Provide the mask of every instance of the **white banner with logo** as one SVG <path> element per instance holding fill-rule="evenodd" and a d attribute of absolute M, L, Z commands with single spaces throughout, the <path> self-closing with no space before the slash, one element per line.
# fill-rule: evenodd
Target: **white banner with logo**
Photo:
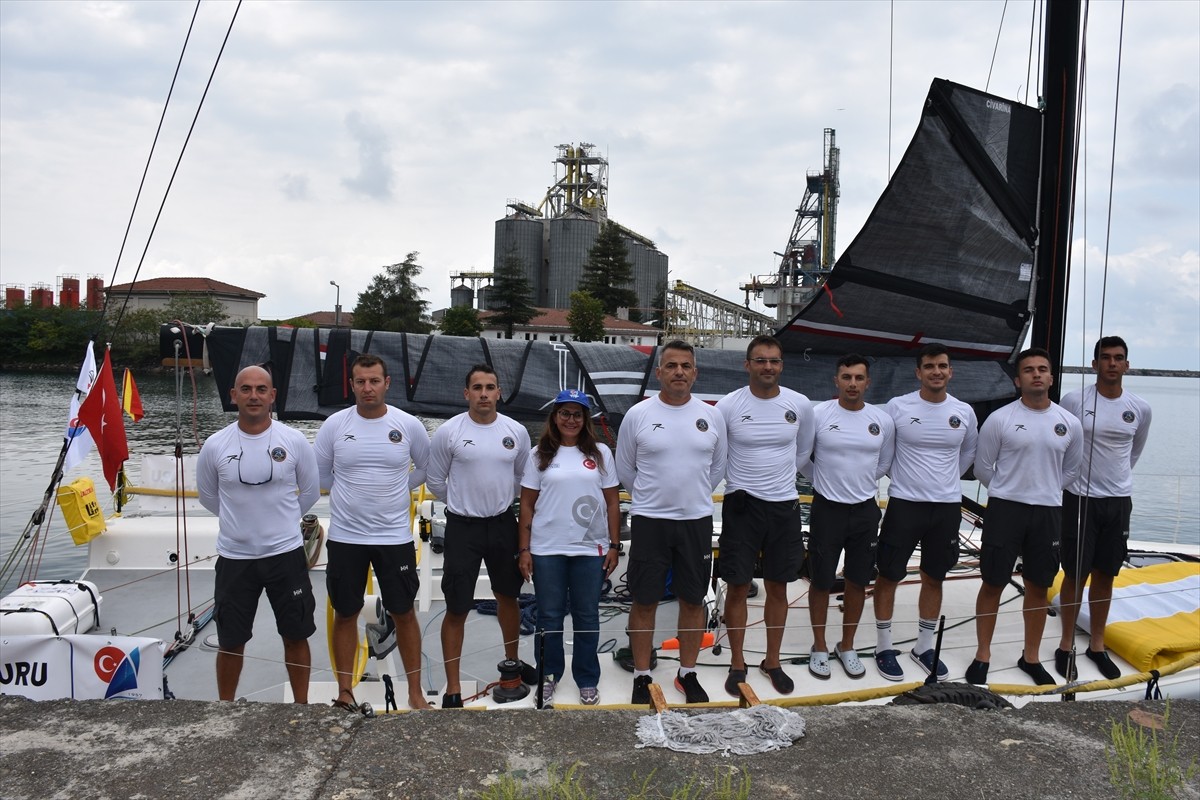
<path fill-rule="evenodd" d="M 163 699 L 163 657 L 165 646 L 161 640 L 143 637 L 72 635 L 58 637 L 41 635 L 12 635 L 0 637 L 0 693 L 18 695 L 38 700 L 67 698 L 80 699 Z"/>

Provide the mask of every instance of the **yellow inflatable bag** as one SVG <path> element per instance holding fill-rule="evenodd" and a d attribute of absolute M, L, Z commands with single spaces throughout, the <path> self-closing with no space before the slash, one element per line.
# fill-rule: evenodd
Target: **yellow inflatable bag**
<path fill-rule="evenodd" d="M 65 486 L 60 486 L 57 492 L 57 501 L 74 542 L 78 546 L 88 543 L 106 530 L 106 526 L 103 513 L 91 479 L 82 476 Z"/>

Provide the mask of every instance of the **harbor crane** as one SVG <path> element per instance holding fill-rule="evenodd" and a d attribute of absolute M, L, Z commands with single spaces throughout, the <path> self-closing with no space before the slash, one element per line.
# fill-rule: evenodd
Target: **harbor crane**
<path fill-rule="evenodd" d="M 775 308 L 778 327 L 785 325 L 806 305 L 823 283 L 831 270 L 836 257 L 835 248 L 837 206 L 840 195 L 839 172 L 840 150 L 836 145 L 836 131 L 827 127 L 824 131 L 824 163 L 822 171 L 808 171 L 806 175 L 806 189 L 784 250 L 774 254 L 781 259 L 777 270 L 774 274 L 752 276 L 751 280 L 739 286 L 745 293 L 747 307 L 752 295 L 769 308 Z"/>

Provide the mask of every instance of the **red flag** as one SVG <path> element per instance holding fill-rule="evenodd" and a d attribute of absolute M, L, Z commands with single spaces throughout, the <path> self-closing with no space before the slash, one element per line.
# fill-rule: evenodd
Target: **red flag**
<path fill-rule="evenodd" d="M 106 350 L 102 366 L 92 387 L 79 409 L 79 420 L 88 428 L 102 461 L 104 474 L 111 490 L 115 491 L 117 475 L 124 461 L 128 460 L 128 448 L 120 401 L 115 384 L 109 351 Z"/>
<path fill-rule="evenodd" d="M 144 411 L 137 388 L 130 369 L 126 368 L 124 374 L 122 396 L 122 408 L 135 423 L 144 417 Z"/>

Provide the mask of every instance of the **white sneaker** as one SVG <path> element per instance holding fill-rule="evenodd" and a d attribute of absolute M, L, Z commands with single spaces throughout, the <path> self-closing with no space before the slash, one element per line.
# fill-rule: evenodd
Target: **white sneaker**
<path fill-rule="evenodd" d="M 547 677 L 543 684 L 541 698 L 543 707 L 551 705 L 557 684 L 555 679 Z"/>

